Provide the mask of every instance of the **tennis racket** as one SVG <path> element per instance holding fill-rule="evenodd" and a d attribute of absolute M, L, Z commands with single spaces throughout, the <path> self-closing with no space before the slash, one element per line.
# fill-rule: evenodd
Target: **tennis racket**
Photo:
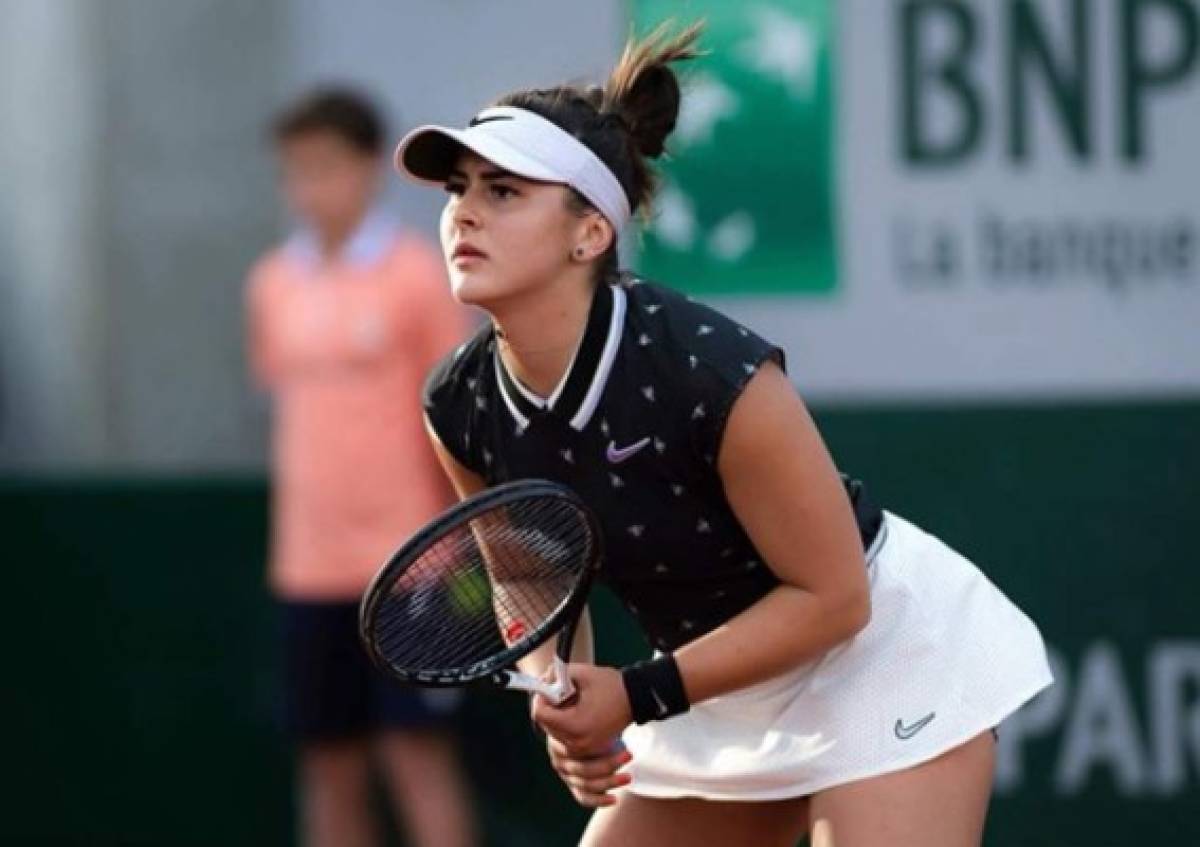
<path fill-rule="evenodd" d="M 506 688 L 539 693 L 558 705 L 575 694 L 566 670 L 578 621 L 584 609 L 592 578 L 601 560 L 601 535 L 596 517 L 570 489 L 544 480 L 522 480 L 491 488 L 460 502 L 412 536 L 380 569 L 362 598 L 359 617 L 360 639 L 374 664 L 405 683 L 443 688 L 489 681 Z M 541 679 L 516 669 L 516 663 L 557 634 L 552 679 Z"/>

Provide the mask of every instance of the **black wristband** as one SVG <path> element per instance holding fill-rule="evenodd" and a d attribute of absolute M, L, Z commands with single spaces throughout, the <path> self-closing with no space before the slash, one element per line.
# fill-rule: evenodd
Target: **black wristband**
<path fill-rule="evenodd" d="M 662 720 L 688 711 L 690 705 L 675 658 L 669 653 L 647 660 L 640 661 L 622 669 L 622 678 L 630 704 L 632 719 L 639 725 L 655 720 Z"/>

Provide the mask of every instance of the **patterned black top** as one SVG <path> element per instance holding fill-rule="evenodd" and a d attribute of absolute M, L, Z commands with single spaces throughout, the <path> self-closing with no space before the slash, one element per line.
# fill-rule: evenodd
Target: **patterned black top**
<path fill-rule="evenodd" d="M 492 485 L 520 478 L 546 478 L 570 486 L 597 514 L 603 527 L 606 557 L 601 574 L 641 624 L 652 644 L 668 651 L 726 622 L 779 584 L 742 529 L 727 500 L 715 465 L 728 416 L 737 397 L 765 360 L 785 364 L 782 351 L 720 313 L 661 286 L 629 279 L 598 287 L 581 344 L 561 384 L 545 402 L 512 378 L 497 354 L 493 327 L 486 327 L 437 366 L 426 383 L 424 406 L 438 437 L 459 462 Z M 864 497 L 860 484 L 846 479 L 865 547 L 880 529 L 881 513 Z"/>

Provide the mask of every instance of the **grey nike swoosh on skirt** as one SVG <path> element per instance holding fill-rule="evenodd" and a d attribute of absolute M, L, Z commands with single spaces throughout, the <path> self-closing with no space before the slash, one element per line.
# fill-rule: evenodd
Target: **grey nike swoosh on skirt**
<path fill-rule="evenodd" d="M 902 740 L 908 740 L 914 736 L 932 721 L 935 717 L 936 713 L 931 712 L 923 718 L 917 721 L 910 726 L 904 726 L 901 720 L 897 719 L 894 728 L 894 732 L 897 737 Z"/>

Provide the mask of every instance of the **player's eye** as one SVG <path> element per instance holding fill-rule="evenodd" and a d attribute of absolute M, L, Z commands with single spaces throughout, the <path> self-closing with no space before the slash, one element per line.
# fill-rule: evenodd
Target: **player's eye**
<path fill-rule="evenodd" d="M 465 185 L 461 182 L 454 180 L 448 180 L 444 186 L 444 190 L 448 193 L 455 196 L 461 196 L 465 191 Z"/>
<path fill-rule="evenodd" d="M 489 186 L 489 191 L 494 198 L 502 200 L 517 196 L 518 192 L 511 187 L 503 184 L 494 183 Z"/>

